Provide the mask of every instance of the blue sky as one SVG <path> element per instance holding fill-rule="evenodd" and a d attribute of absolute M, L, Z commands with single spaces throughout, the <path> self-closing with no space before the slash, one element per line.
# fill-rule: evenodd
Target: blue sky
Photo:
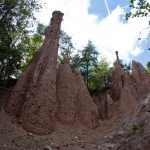
<path fill-rule="evenodd" d="M 89 13 L 93 13 L 100 17 L 101 19 L 101 17 L 103 18 L 107 17 L 108 14 L 105 3 L 105 0 L 91 0 L 91 5 L 89 9 Z M 122 6 L 127 6 L 129 4 L 129 0 L 107 0 L 107 3 L 111 12 L 113 10 L 119 5 Z"/>
<path fill-rule="evenodd" d="M 109 16 L 106 7 L 105 0 L 43 0 L 46 4 L 42 11 L 36 14 L 39 19 L 40 23 L 48 24 L 51 17 L 52 12 L 56 10 L 61 10 L 64 14 L 64 18 L 62 24 L 62 29 L 70 35 L 75 46 L 76 50 L 81 49 L 87 44 L 88 40 L 92 41 L 101 55 L 101 57 L 105 57 L 111 62 L 113 62 L 115 58 L 115 50 L 119 51 L 120 58 L 128 62 L 134 59 L 140 62 L 145 66 L 148 60 L 150 62 L 150 51 L 146 50 L 147 48 L 147 44 L 146 39 L 148 35 L 149 30 L 144 30 L 148 25 L 148 18 L 135 18 L 125 21 L 125 14 L 127 10 L 129 4 L 129 0 L 106 0 L 109 8 L 110 14 Z M 138 40 L 139 36 L 141 37 L 141 40 Z"/>
<path fill-rule="evenodd" d="M 108 16 L 108 14 L 105 3 L 105 0 L 91 0 L 91 6 L 89 8 L 89 13 L 97 15 L 99 19 L 100 19 L 104 18 Z M 150 61 L 150 51 L 148 51 L 148 49 L 150 46 L 150 39 L 146 39 L 145 43 L 144 41 L 142 47 L 143 51 L 140 55 L 130 58 L 140 62 L 145 66 L 146 66 L 147 62 Z M 125 10 L 131 10 L 128 7 L 130 3 L 130 0 L 107 0 L 107 3 L 110 10 L 110 12 L 114 10 L 118 5 L 122 7 L 126 7 L 127 5 L 127 9 Z"/>

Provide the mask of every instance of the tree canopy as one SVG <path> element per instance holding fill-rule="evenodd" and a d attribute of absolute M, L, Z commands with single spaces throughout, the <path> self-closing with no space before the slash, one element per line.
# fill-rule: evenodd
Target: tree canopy
<path fill-rule="evenodd" d="M 150 3 L 146 0 L 130 0 L 130 4 L 129 7 L 135 10 L 133 11 L 129 11 L 131 12 L 126 13 L 126 17 L 127 21 L 130 17 L 134 18 L 132 17 L 145 17 L 143 16 L 148 17 L 150 17 Z"/>
<path fill-rule="evenodd" d="M 109 65 L 108 61 L 104 58 L 102 58 L 98 64 L 91 70 L 91 72 L 89 76 L 89 89 L 94 90 L 100 90 L 105 87 L 108 87 L 110 84 L 110 80 L 112 73 L 112 69 L 113 68 L 109 67 Z"/>
<path fill-rule="evenodd" d="M 147 65 L 147 70 L 150 75 L 150 62 L 148 62 Z"/>
<path fill-rule="evenodd" d="M 41 6 L 38 1 L 39 0 L 23 0 L 25 1 L 19 0 L 1 0 L 0 3 L 0 52 L 0 80 L 9 78 L 17 73 L 18 69 L 21 65 L 22 53 L 19 48 L 21 48 L 18 46 L 21 41 L 22 37 L 26 36 L 28 33 L 27 27 L 28 29 L 31 25 L 32 27 L 33 22 L 35 19 L 34 15 L 34 11 L 38 10 L 42 7 Z"/>
<path fill-rule="evenodd" d="M 72 55 L 74 47 L 72 41 L 70 40 L 72 40 L 71 36 L 69 36 L 66 32 L 61 30 L 60 34 L 59 47 L 59 60 L 62 62 L 66 59 L 70 61 L 72 60 Z"/>
<path fill-rule="evenodd" d="M 92 42 L 93 41 L 88 41 L 88 43 L 84 49 L 82 50 L 81 55 L 81 62 L 80 64 L 84 71 L 85 71 L 83 77 L 84 75 L 85 82 L 88 88 L 89 71 L 93 68 L 92 67 L 97 63 L 97 59 L 98 55 L 99 54 L 94 45 Z"/>

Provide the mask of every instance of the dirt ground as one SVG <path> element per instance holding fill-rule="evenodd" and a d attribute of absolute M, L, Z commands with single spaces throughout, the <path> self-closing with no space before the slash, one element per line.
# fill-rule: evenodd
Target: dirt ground
<path fill-rule="evenodd" d="M 129 118 L 123 122 L 117 127 L 116 125 L 109 121 L 100 121 L 100 126 L 96 129 L 90 129 L 86 127 L 79 122 L 73 124 L 67 125 L 60 123 L 62 122 L 57 122 L 55 131 L 49 135 L 39 136 L 28 132 L 23 129 L 14 117 L 10 116 L 5 113 L 3 109 L 0 110 L 0 150 L 58 150 L 56 149 L 65 150 L 149 150 L 150 144 L 150 94 L 144 101 L 142 101 L 137 110 L 136 114 L 130 118 Z"/>
<path fill-rule="evenodd" d="M 102 121 L 101 120 L 100 125 L 101 126 L 96 129 L 90 129 L 82 125 L 81 123 L 77 122 L 75 124 L 69 125 L 65 125 L 58 122 L 57 123 L 55 131 L 51 134 L 49 135 L 41 136 L 35 135 L 26 131 L 19 125 L 14 117 L 10 116 L 7 115 L 2 109 L 0 112 L 0 150 L 39 150 L 48 149 L 75 150 L 81 150 L 79 149 L 92 150 L 101 149 L 99 144 L 97 142 L 103 138 L 107 137 L 110 131 L 109 129 L 111 125 L 110 123 L 106 121 Z"/>

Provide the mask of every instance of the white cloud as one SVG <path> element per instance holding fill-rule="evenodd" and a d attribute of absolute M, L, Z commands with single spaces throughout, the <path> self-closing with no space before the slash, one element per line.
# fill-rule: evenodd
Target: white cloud
<path fill-rule="evenodd" d="M 114 53 L 115 50 L 119 51 L 120 58 L 122 59 L 129 60 L 132 56 L 136 56 L 140 54 L 142 51 L 140 44 L 142 43 L 143 37 L 142 40 L 138 41 L 138 37 L 141 36 L 146 37 L 148 33 L 145 29 L 148 25 L 148 19 L 144 18 L 136 18 L 128 19 L 130 20 L 126 23 L 120 20 L 125 13 L 125 9 L 119 6 L 114 9 L 109 16 L 101 20 L 99 20 L 97 16 L 92 14 L 89 14 L 88 9 L 90 6 L 90 1 L 88 0 L 43 0 L 46 4 L 46 8 L 43 9 L 43 12 L 39 13 L 36 14 L 39 19 L 40 17 L 40 21 L 45 24 L 48 24 L 51 17 L 52 12 L 55 10 L 59 10 L 63 12 L 64 14 L 64 20 L 62 24 L 62 27 L 65 32 L 72 36 L 72 39 L 77 49 L 81 49 L 87 44 L 88 40 L 92 40 L 101 54 L 111 60 L 115 58 Z M 139 33 L 142 31 L 142 34 Z"/>
<path fill-rule="evenodd" d="M 140 37 L 140 33 L 142 30 L 142 36 L 147 36 L 145 35 L 149 32 L 146 31 L 144 35 L 143 31 L 148 24 L 148 20 L 145 18 L 135 18 L 129 19 L 128 23 L 124 23 L 124 22 L 120 20 L 121 18 L 125 13 L 124 9 L 118 6 L 115 10 L 113 10 L 110 16 L 99 22 L 99 25 L 97 29 L 97 34 L 101 36 L 98 37 L 100 38 L 93 40 L 97 42 L 97 45 L 106 55 L 107 56 L 108 51 L 109 53 L 110 57 L 114 55 L 110 55 L 116 50 L 119 51 L 119 54 L 122 59 L 128 60 L 132 57 L 130 56 L 135 56 L 139 55 L 142 51 L 139 46 L 140 45 L 138 39 L 139 35 Z M 142 40 L 140 42 L 141 44 L 144 39 L 142 37 Z M 99 41 L 100 44 L 98 44 Z M 136 52 L 136 53 L 134 52 L 135 50 Z M 136 50 L 139 49 L 138 51 Z"/>

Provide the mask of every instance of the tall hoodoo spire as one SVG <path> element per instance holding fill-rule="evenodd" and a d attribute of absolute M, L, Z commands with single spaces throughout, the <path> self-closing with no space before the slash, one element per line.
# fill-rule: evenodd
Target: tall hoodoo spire
<path fill-rule="evenodd" d="M 26 130 L 37 133 L 38 134 L 45 134 L 49 133 L 53 131 L 55 127 L 56 95 L 56 67 L 58 52 L 59 40 L 60 28 L 62 20 L 63 15 L 64 14 L 59 11 L 54 11 L 52 15 L 52 18 L 44 41 L 41 47 L 26 70 L 23 74 L 19 79 L 6 105 L 5 110 L 10 113 L 16 115 L 20 114 L 19 115 L 20 120 L 22 125 Z"/>
<path fill-rule="evenodd" d="M 118 51 L 115 51 L 116 55 L 116 59 L 117 63 L 121 63 L 120 62 Z"/>

